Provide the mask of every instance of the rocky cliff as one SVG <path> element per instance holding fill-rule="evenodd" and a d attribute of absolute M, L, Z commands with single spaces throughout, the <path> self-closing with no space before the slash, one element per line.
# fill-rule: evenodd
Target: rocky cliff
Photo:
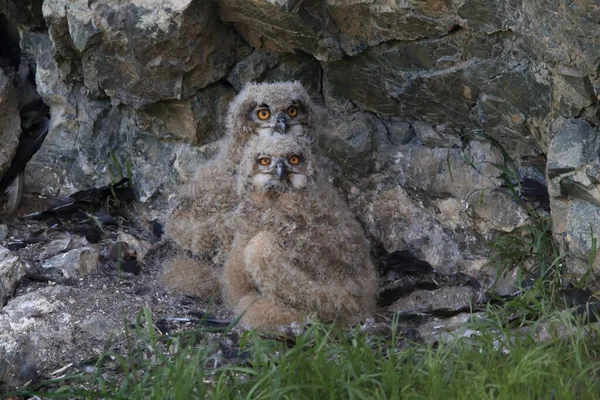
<path fill-rule="evenodd" d="M 343 190 L 374 244 L 388 251 L 407 248 L 442 272 L 481 271 L 489 255 L 488 241 L 527 222 L 528 216 L 507 188 L 499 167 L 512 160 L 517 180 L 532 179 L 548 186 L 554 236 L 569 256 L 569 269 L 576 274 L 584 272 L 600 220 L 600 150 L 598 106 L 600 54 L 600 5 L 590 0 L 571 2 L 504 0 L 499 2 L 463 0 L 386 1 L 374 0 L 157 0 L 44 0 L 0 0 L 0 56 L 6 61 L 0 79 L 0 175 L 5 171 L 15 153 L 19 131 L 15 95 L 6 71 L 25 66 L 33 72 L 38 94 L 50 108 L 50 129 L 43 145 L 26 167 L 26 191 L 54 196 L 108 184 L 119 167 L 130 170 L 143 215 L 149 221 L 164 221 L 176 204 L 176 187 L 213 154 L 227 103 L 248 81 L 300 80 L 328 114 L 319 141 L 334 164 L 334 181 Z"/>

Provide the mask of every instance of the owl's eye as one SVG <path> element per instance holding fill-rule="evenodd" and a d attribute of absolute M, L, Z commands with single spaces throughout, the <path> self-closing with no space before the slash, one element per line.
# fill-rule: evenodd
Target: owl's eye
<path fill-rule="evenodd" d="M 298 111 L 297 107 L 293 106 L 290 106 L 287 110 L 287 114 L 291 117 L 296 117 L 298 115 Z"/>
<path fill-rule="evenodd" d="M 258 159 L 258 163 L 261 165 L 266 166 L 270 164 L 271 163 L 271 159 L 268 157 L 262 157 Z"/>
<path fill-rule="evenodd" d="M 300 156 L 296 155 L 291 155 L 288 160 L 290 164 L 295 165 L 299 164 L 300 160 Z"/>
<path fill-rule="evenodd" d="M 270 117 L 270 111 L 266 109 L 258 109 L 256 115 L 257 113 L 257 117 L 261 120 L 265 120 Z"/>

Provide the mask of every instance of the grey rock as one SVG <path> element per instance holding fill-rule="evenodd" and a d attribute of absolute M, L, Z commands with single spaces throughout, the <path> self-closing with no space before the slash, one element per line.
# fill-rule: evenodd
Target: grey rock
<path fill-rule="evenodd" d="M 600 39 L 600 32 L 595 28 L 600 14 L 597 4 L 592 0 L 586 0 L 569 7 L 555 7 L 555 4 L 544 0 L 536 0 L 534 1 L 522 1 L 518 15 L 523 17 L 514 31 L 526 38 L 527 44 L 531 51 L 549 62 L 576 67 L 588 74 L 592 74 L 600 63 L 600 56 L 595 49 Z M 561 26 L 561 29 L 556 29 L 556 26 Z"/>
<path fill-rule="evenodd" d="M 560 103 L 559 107 L 560 115 L 576 117 L 580 115 L 582 111 L 589 108 L 596 100 L 593 86 L 589 76 L 578 69 L 566 66 L 559 66 L 554 81 L 554 90 Z"/>
<path fill-rule="evenodd" d="M 595 103 L 594 103 L 588 107 L 582 108 L 579 114 L 579 117 L 584 119 L 589 122 L 595 126 L 596 126 L 600 125 L 600 107 Z"/>
<path fill-rule="evenodd" d="M 207 144 L 218 140 L 224 131 L 222 125 L 228 104 L 235 95 L 235 91 L 229 87 L 222 84 L 216 83 L 198 92 L 191 98 L 184 100 L 173 100 L 157 102 L 141 109 L 136 112 L 138 129 L 146 131 L 163 140 L 173 139 L 186 142 L 196 146 Z"/>
<path fill-rule="evenodd" d="M 333 62 L 324 63 L 325 77 L 335 91 L 364 110 L 426 123 L 434 127 L 441 125 L 453 128 L 445 133 L 455 132 L 454 144 L 458 141 L 458 135 L 466 129 L 484 128 L 488 134 L 497 139 L 508 151 L 517 155 L 528 154 L 537 149 L 537 135 L 550 111 L 552 88 L 549 73 L 544 67 L 534 63 L 521 63 L 515 53 L 514 44 L 501 35 L 485 35 L 464 29 L 437 39 L 407 42 L 387 42 L 369 48 L 357 56 Z"/>
<path fill-rule="evenodd" d="M 466 149 L 454 148 L 429 148 L 424 146 L 410 144 L 398 147 L 395 155 L 400 173 L 397 180 L 405 187 L 421 191 L 432 197 L 452 197 L 466 201 L 473 191 L 479 189 L 485 189 L 499 185 L 500 181 L 496 177 L 500 173 L 491 163 L 501 163 L 502 157 L 498 150 L 486 143 L 472 141 Z M 466 161 L 471 160 L 472 164 Z"/>
<path fill-rule="evenodd" d="M 552 98 L 552 86 L 544 71 L 536 71 L 536 65 L 525 65 L 505 72 L 486 83 L 482 88 L 474 111 L 486 133 L 496 139 L 506 150 L 515 155 L 530 154 L 538 147 L 538 139 L 533 133 L 532 125 L 538 125 L 549 115 Z"/>
<path fill-rule="evenodd" d="M 8 236 L 9 230 L 7 225 L 5 224 L 0 224 L 0 242 L 7 238 Z"/>
<path fill-rule="evenodd" d="M 65 56 L 79 55 L 86 85 L 93 92 L 102 91 L 113 100 L 136 107 L 163 100 L 188 98 L 198 90 L 222 78 L 236 61 L 250 51 L 234 32 L 219 21 L 215 2 L 181 1 L 167 0 L 159 6 L 130 1 L 115 3 L 111 1 L 94 2 L 54 0 L 44 2 L 43 10 L 55 48 Z M 60 28 L 68 25 L 68 36 Z"/>
<path fill-rule="evenodd" d="M 590 260 L 593 239 L 598 237 L 598 228 L 600 221 L 600 194 L 598 185 L 600 160 L 600 142 L 598 129 L 581 119 L 558 118 L 551 124 L 547 169 L 554 236 L 562 251 L 566 253 L 566 273 L 574 279 L 586 272 L 591 266 L 595 272 L 600 265 L 600 260 L 597 255 Z M 596 273 L 591 275 L 594 280 L 598 279 Z"/>
<path fill-rule="evenodd" d="M 284 54 L 255 50 L 231 68 L 226 78 L 229 83 L 238 91 L 248 82 L 267 82 L 297 80 L 301 82 L 310 95 L 315 98 L 320 96 L 321 86 L 321 66 L 312 56 L 305 54 Z"/>
<path fill-rule="evenodd" d="M 258 50 L 254 50 L 231 68 L 226 77 L 227 81 L 238 91 L 240 91 L 245 83 L 255 81 L 261 81 L 267 72 L 274 66 L 280 63 L 285 56 L 284 54 Z"/>
<path fill-rule="evenodd" d="M 496 177 L 499 173 L 492 163 L 501 162 L 502 154 L 490 144 L 473 141 L 464 149 L 454 148 L 439 148 L 433 149 L 417 144 L 395 146 L 389 152 L 390 161 L 379 171 L 345 188 L 349 195 L 349 202 L 371 238 L 382 245 L 389 253 L 398 250 L 410 250 L 418 257 L 427 261 L 435 268 L 445 273 L 455 272 L 458 268 L 473 273 L 480 270 L 488 255 L 487 242 L 499 231 L 511 230 L 510 223 L 523 223 L 524 214 L 511 199 L 501 197 L 502 212 L 489 212 L 493 207 L 491 202 L 481 208 L 482 217 L 486 206 L 488 211 L 484 219 L 471 211 L 470 201 L 478 200 L 478 193 L 483 193 L 502 184 Z"/>
<path fill-rule="evenodd" d="M 57 285 L 39 289 L 12 299 L 4 308 L 0 314 L 0 376 L 9 386 L 19 386 L 25 384 L 37 372 L 49 372 L 74 362 L 79 362 L 101 354 L 104 345 L 99 339 L 105 339 L 108 333 L 121 331 L 122 321 L 118 306 L 113 309 L 106 305 L 119 303 L 103 293 Z M 104 317 L 97 314 L 99 306 L 108 314 Z M 107 321 L 112 321 L 112 327 Z"/>
<path fill-rule="evenodd" d="M 377 145 L 376 138 L 377 132 L 384 132 L 383 124 L 371 115 L 366 113 L 342 114 L 332 114 L 326 122 L 319 139 L 325 154 L 347 174 L 363 176 L 373 172 L 377 158 Z"/>
<path fill-rule="evenodd" d="M 558 118 L 552 124 L 550 128 L 550 143 L 548 155 L 548 162 L 547 166 L 548 176 L 552 179 L 560 175 L 573 172 L 585 165 L 592 163 L 597 160 L 597 153 L 599 142 L 596 138 L 597 134 L 597 129 L 593 128 L 589 123 L 581 119 L 572 119 Z"/>
<path fill-rule="evenodd" d="M 566 249 L 571 257 L 567 260 L 568 272 L 571 278 L 576 278 L 582 276 L 590 267 L 593 268 L 592 280 L 597 280 L 600 276 L 597 271 L 600 266 L 600 259 L 596 253 L 590 265 L 590 256 L 592 249 L 592 239 L 598 240 L 600 233 L 598 228 L 600 223 L 600 205 L 577 199 L 569 200 L 565 239 Z M 557 236 L 562 232 L 554 232 Z"/>
<path fill-rule="evenodd" d="M 90 185 L 101 186 L 110 181 L 110 173 L 106 168 L 110 162 L 110 150 L 103 146 L 97 146 L 107 138 L 97 137 L 95 129 L 102 125 L 95 125 L 108 110 L 109 102 L 89 100 L 82 96 L 68 96 L 72 101 L 51 107 L 51 120 L 50 129 L 42 147 L 33 157 L 26 167 L 26 191 L 51 195 L 63 194 L 67 195 L 75 191 L 79 188 L 90 188 Z M 102 168 L 94 169 L 93 160 L 102 157 Z M 80 133 L 76 136 L 72 135 L 73 130 Z"/>
<path fill-rule="evenodd" d="M 207 160 L 214 152 L 212 144 L 199 147 L 192 146 L 184 143 L 163 140 L 140 132 L 134 125 L 134 117 L 130 114 L 120 123 L 118 131 L 114 132 L 112 137 L 113 143 L 108 142 L 105 148 L 112 151 L 117 162 L 124 172 L 123 166 L 129 165 L 132 172 L 132 177 L 139 201 L 150 203 L 160 193 L 174 193 L 178 183 L 182 183 L 178 179 L 179 173 L 185 171 L 193 171 L 194 167 Z M 95 155 L 94 164 L 100 166 L 107 161 L 102 155 Z M 87 151 L 92 152 L 92 147 L 87 147 Z M 73 175 L 79 180 L 79 176 Z"/>
<path fill-rule="evenodd" d="M 420 120 L 437 125 L 450 121 L 458 125 L 470 122 L 470 110 L 476 101 L 482 86 L 498 73 L 498 64 L 493 58 L 500 56 L 503 49 L 503 41 L 495 37 L 461 31 L 435 40 L 408 42 L 388 42 L 369 48 L 357 56 L 333 62 L 324 63 L 325 77 L 338 92 L 355 103 L 363 109 L 377 113 L 401 116 L 407 119 Z"/>
<path fill-rule="evenodd" d="M 389 3 L 368 1 L 327 0 L 327 8 L 336 26 L 341 31 L 340 38 L 341 46 L 348 55 L 356 55 L 366 48 L 386 41 L 397 40 L 409 41 L 442 36 L 446 34 L 456 26 L 454 11 L 449 3 L 437 2 L 410 3 L 402 2 Z"/>
<path fill-rule="evenodd" d="M 471 29 L 484 32 L 489 34 L 500 31 L 514 30 L 517 24 L 519 18 L 518 14 L 522 8 L 523 0 L 510 0 L 499 3 L 484 3 L 473 0 L 467 0 L 460 3 L 456 10 L 457 15 L 461 20 L 461 26 L 465 26 Z"/>
<path fill-rule="evenodd" d="M 32 56 L 36 64 L 36 78 L 37 88 L 45 103 L 51 107 L 51 121 L 48 135 L 42 147 L 33 157 L 26 167 L 26 191 L 55 195 L 59 192 L 67 173 L 71 168 L 76 159 L 86 162 L 84 154 L 79 152 L 76 146 L 81 147 L 83 138 L 81 134 L 92 130 L 97 116 L 105 112 L 109 104 L 106 100 L 102 101 L 89 100 L 69 84 L 61 79 L 61 71 L 51 52 L 52 44 L 47 33 L 39 32 L 27 32 L 23 37 L 25 51 Z"/>
<path fill-rule="evenodd" d="M 416 290 L 388 307 L 388 311 L 404 311 L 408 310 L 421 311 L 429 311 L 439 309 L 447 309 L 456 310 L 468 307 L 473 304 L 476 294 L 472 288 L 468 287 L 444 287 L 434 290 Z"/>
<path fill-rule="evenodd" d="M 460 146 L 460 141 L 458 137 L 448 135 L 443 132 L 438 131 L 428 124 L 414 120 L 411 124 L 418 139 L 424 146 L 435 148 L 456 147 Z"/>
<path fill-rule="evenodd" d="M 59 254 L 71 249 L 73 244 L 73 240 L 69 237 L 55 240 L 47 244 L 42 245 L 37 260 L 45 260 L 53 257 Z"/>
<path fill-rule="evenodd" d="M 480 335 L 479 331 L 470 328 L 469 324 L 484 318 L 484 313 L 464 313 L 447 319 L 437 319 L 422 325 L 417 328 L 422 337 L 426 343 L 440 342 L 450 344 L 454 343 L 463 338 L 468 338 Z"/>
<path fill-rule="evenodd" d="M 18 256 L 14 255 L 7 249 L 1 246 L 0 247 L 0 306 L 3 306 L 9 298 L 13 295 L 19 281 L 25 274 L 25 264 L 20 260 Z"/>
<path fill-rule="evenodd" d="M 525 210 L 519 205 L 512 195 L 506 189 L 502 190 L 497 189 L 493 190 L 484 190 L 475 194 L 469 198 L 469 206 L 472 210 L 473 216 L 480 220 L 479 227 L 480 231 L 494 230 L 504 232 L 511 232 L 514 228 L 522 225 L 528 220 L 529 216 Z"/>
<path fill-rule="evenodd" d="M 387 116 L 381 118 L 383 124 L 384 124 L 388 138 L 391 144 L 396 145 L 400 145 L 407 144 L 415 135 L 415 130 L 409 122 L 403 121 L 399 119 Z"/>
<path fill-rule="evenodd" d="M 327 8 L 323 2 L 310 1 L 305 3 L 285 0 L 274 2 L 267 2 L 256 0 L 247 1 L 235 0 L 219 0 L 221 17 L 224 21 L 233 23 L 237 30 L 252 47 L 263 50 L 279 52 L 293 52 L 296 48 L 312 55 L 318 60 L 329 60 L 341 58 L 342 54 L 336 39 L 329 30 L 329 16 Z"/>
<path fill-rule="evenodd" d="M 221 135 L 220 122 L 233 91 L 224 85 L 216 84 L 198 92 L 188 100 L 176 100 L 162 101 L 138 110 L 122 105 L 113 105 L 105 98 L 90 98 L 82 87 L 68 83 L 61 78 L 62 68 L 46 49 L 53 47 L 47 34 L 32 31 L 24 36 L 25 47 L 37 63 L 36 76 L 39 91 L 45 102 L 51 106 L 51 122 L 50 131 L 42 147 L 27 165 L 26 172 L 27 191 L 52 195 L 68 195 L 78 190 L 102 186 L 120 179 L 119 173 L 126 174 L 130 169 L 138 200 L 151 204 L 163 221 L 173 207 L 176 200 L 172 195 L 176 190 L 176 186 L 191 175 L 200 164 L 214 153 L 214 146 L 191 146 L 212 142 Z M 164 197 L 155 195 L 165 193 Z"/>
<path fill-rule="evenodd" d="M 21 122 L 19 113 L 17 96 L 11 79 L 4 74 L 0 68 L 0 180 L 8 169 L 15 154 L 21 132 Z"/>
<path fill-rule="evenodd" d="M 328 80 L 324 74 L 322 81 L 323 81 L 322 94 L 325 104 L 327 108 L 330 112 L 345 113 L 354 113 L 359 112 L 362 110 L 350 100 L 342 95 Z M 392 118 L 389 116 L 383 116 L 385 117 Z"/>
<path fill-rule="evenodd" d="M 89 275 L 97 272 L 99 255 L 98 250 L 88 247 L 84 247 L 82 248 L 74 249 L 65 253 L 59 254 L 49 259 L 42 261 L 41 266 L 44 268 L 58 268 L 66 278 Z"/>
<path fill-rule="evenodd" d="M 399 186 L 382 188 L 373 192 L 365 190 L 358 190 L 351 196 L 350 201 L 358 217 L 362 222 L 370 236 L 376 239 L 389 252 L 404 249 L 411 249 L 416 256 L 429 262 L 435 268 L 444 272 L 453 271 L 461 261 L 462 253 L 452 231 L 448 229 L 426 210 L 422 208 L 412 200 L 406 190 Z"/>

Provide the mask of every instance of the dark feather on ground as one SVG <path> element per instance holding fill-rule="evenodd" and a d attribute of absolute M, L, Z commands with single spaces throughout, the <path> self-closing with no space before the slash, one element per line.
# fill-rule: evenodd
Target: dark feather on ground
<path fill-rule="evenodd" d="M 128 204 L 135 200 L 135 195 L 131 187 L 122 187 L 130 182 L 128 178 L 124 178 L 117 183 L 98 188 L 88 189 L 76 192 L 66 197 L 58 197 L 51 200 L 52 206 L 46 210 L 25 215 L 22 217 L 37 220 L 58 215 L 64 215 L 73 213 L 84 210 L 89 207 L 94 207 L 102 205 L 110 198 L 118 203 Z"/>

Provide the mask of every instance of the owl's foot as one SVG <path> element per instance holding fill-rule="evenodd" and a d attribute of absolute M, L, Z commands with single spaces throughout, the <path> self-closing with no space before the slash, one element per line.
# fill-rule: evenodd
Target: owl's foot
<path fill-rule="evenodd" d="M 176 257 L 169 262 L 165 267 L 164 273 L 162 277 L 162 281 L 166 288 L 171 291 L 177 293 L 192 296 L 204 300 L 208 300 L 221 297 L 219 279 L 220 272 L 218 268 L 211 263 L 197 260 L 187 257 Z"/>
<path fill-rule="evenodd" d="M 235 309 L 236 315 L 242 315 L 240 322 L 242 326 L 259 330 L 273 330 L 290 324 L 301 319 L 300 313 L 295 309 L 286 305 L 277 299 L 264 297 L 259 294 L 251 294 L 241 298 Z"/>

